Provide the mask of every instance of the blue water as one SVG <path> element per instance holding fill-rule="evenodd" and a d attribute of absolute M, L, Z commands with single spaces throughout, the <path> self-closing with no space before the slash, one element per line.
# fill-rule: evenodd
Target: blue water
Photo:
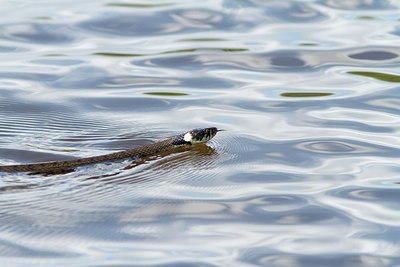
<path fill-rule="evenodd" d="M 240 1 L 102 1 L 48 0 L 36 1 L 6 0 L 1 3 L 0 47 L 0 165 L 68 159 L 105 154 L 151 143 L 193 128 L 213 126 L 224 129 L 208 145 L 133 162 L 129 160 L 82 167 L 73 172 L 55 175 L 0 173 L 0 262 L 2 266 L 259 266 L 325 266 L 400 266 L 400 137 L 400 3 L 391 0 L 269 1 L 256 0 Z"/>

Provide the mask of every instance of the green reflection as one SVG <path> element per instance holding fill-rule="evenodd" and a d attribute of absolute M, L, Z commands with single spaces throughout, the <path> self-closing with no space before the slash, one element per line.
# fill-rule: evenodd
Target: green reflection
<path fill-rule="evenodd" d="M 179 53 L 185 53 L 194 52 L 198 50 L 196 49 L 182 49 L 178 50 L 172 50 L 159 53 L 160 54 L 164 54 Z"/>
<path fill-rule="evenodd" d="M 232 52 L 239 52 L 248 51 L 248 49 L 242 48 L 195 48 L 193 49 L 186 49 L 176 50 L 166 51 L 159 54 L 163 54 L 180 53 L 187 53 L 199 51 L 213 51 Z"/>
<path fill-rule="evenodd" d="M 289 92 L 285 93 L 282 93 L 281 96 L 286 97 L 320 97 L 333 95 L 333 93 L 317 92 Z"/>
<path fill-rule="evenodd" d="M 136 54 L 124 53 L 120 53 L 104 52 L 99 52 L 91 54 L 93 55 L 97 55 L 113 57 L 130 57 L 147 56 L 144 54 Z"/>
<path fill-rule="evenodd" d="M 248 51 L 248 49 L 242 48 L 224 48 L 220 49 L 221 51 L 226 52 L 241 52 Z"/>
<path fill-rule="evenodd" d="M 369 16 L 365 15 L 363 16 L 358 16 L 357 18 L 361 20 L 373 20 L 377 19 L 377 18 L 373 16 Z"/>
<path fill-rule="evenodd" d="M 137 8 L 148 8 L 163 7 L 172 5 L 171 3 L 167 3 L 153 4 L 143 4 L 119 3 L 107 3 L 106 6 L 116 7 L 120 7 Z"/>
<path fill-rule="evenodd" d="M 354 71 L 349 71 L 348 74 L 350 74 L 368 77 L 383 81 L 395 83 L 399 83 L 400 81 L 400 76 L 398 75 L 389 74 L 376 72 L 372 72 Z"/>
<path fill-rule="evenodd" d="M 319 46 L 319 44 L 315 43 L 301 43 L 298 45 L 303 46 Z"/>
<path fill-rule="evenodd" d="M 190 95 L 185 93 L 168 92 L 145 92 L 144 94 L 148 95 L 163 96 L 185 96 Z"/>

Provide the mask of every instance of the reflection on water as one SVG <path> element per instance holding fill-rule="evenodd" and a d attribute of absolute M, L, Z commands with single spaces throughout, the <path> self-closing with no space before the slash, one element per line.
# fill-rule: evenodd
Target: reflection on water
<path fill-rule="evenodd" d="M 387 82 L 399 83 L 400 81 L 400 76 L 398 75 L 389 74 L 376 72 L 355 71 L 354 71 L 347 72 L 350 74 L 368 77 L 374 78 L 378 80 L 381 80 Z"/>
<path fill-rule="evenodd" d="M 390 0 L 318 1 L 156 1 L 32 1 L 3 1 L 0 31 L 0 165 L 66 159 L 104 154 L 150 143 L 193 128 L 212 126 L 228 130 L 219 134 L 207 145 L 134 161 L 127 160 L 80 167 L 76 171 L 57 175 L 0 173 L 0 262 L 7 266 L 115 266 L 374 266 L 400 266 L 398 238 L 400 231 L 398 211 L 400 138 L 399 63 L 399 3 Z"/>

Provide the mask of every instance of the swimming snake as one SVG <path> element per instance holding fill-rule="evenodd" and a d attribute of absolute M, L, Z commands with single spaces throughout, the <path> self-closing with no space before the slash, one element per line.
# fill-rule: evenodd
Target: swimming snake
<path fill-rule="evenodd" d="M 141 158 L 172 150 L 181 147 L 189 146 L 193 144 L 204 143 L 208 141 L 214 137 L 218 131 L 222 131 L 214 127 L 208 128 L 200 128 L 189 131 L 179 135 L 173 136 L 165 140 L 156 142 L 152 144 L 145 145 L 135 148 L 109 154 L 84 158 L 61 161 L 54 161 L 41 163 L 37 163 L 17 165 L 12 165 L 0 166 L 0 172 L 20 172 L 43 173 L 52 173 L 65 172 L 80 166 L 128 158 Z"/>

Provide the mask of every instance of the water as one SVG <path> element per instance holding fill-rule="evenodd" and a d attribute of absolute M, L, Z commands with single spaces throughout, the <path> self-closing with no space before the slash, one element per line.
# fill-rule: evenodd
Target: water
<path fill-rule="evenodd" d="M 80 168 L 74 172 L 57 175 L 0 174 L 0 261 L 2 266 L 304 266 L 400 266 L 399 159 L 400 153 L 399 64 L 400 6 L 398 1 L 383 0 L 319 1 L 93 1 L 15 1 L 2 1 L 0 31 L 0 164 L 14 164 L 99 155 L 153 142 L 193 128 L 214 126 L 228 130 L 219 134 L 208 145 L 132 163 L 128 161 L 99 164 Z"/>

